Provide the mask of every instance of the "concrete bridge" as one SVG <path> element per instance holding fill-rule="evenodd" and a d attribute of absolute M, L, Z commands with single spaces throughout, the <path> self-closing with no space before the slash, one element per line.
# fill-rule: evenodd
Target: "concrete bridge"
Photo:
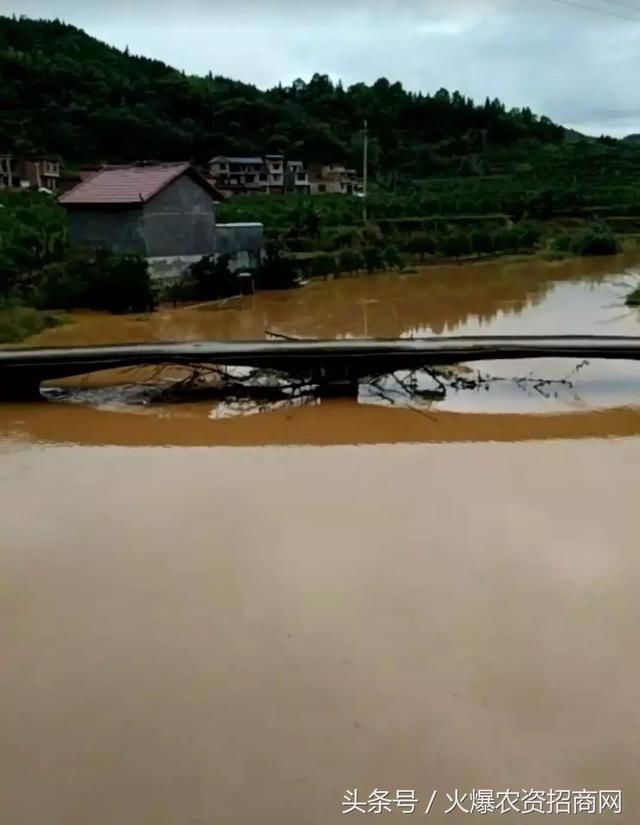
<path fill-rule="evenodd" d="M 353 395 L 361 378 L 400 370 L 449 365 L 465 362 L 528 358 L 623 359 L 640 360 L 640 337 L 614 336 L 483 336 L 477 337 L 444 337 L 405 339 L 355 339 L 333 340 L 165 343 L 53 348 L 0 350 L 0 400 L 34 399 L 38 397 L 41 382 L 117 368 L 150 365 L 192 365 L 245 366 L 282 371 L 318 384 L 320 392 L 329 395 Z"/>

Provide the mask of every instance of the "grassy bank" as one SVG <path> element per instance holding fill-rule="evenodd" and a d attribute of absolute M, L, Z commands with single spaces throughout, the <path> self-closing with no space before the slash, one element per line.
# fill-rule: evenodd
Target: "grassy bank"
<path fill-rule="evenodd" d="M 26 307 L 11 307 L 9 308 L 0 308 L 0 344 L 18 343 L 45 330 L 65 323 L 65 319 L 60 316 Z"/>

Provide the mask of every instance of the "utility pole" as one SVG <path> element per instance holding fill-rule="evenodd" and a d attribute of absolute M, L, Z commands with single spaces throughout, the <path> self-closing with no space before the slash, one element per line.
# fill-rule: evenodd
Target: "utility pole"
<path fill-rule="evenodd" d="M 368 174 L 368 121 L 364 119 L 364 130 L 363 153 L 363 221 L 366 225 L 367 219 L 367 196 Z"/>

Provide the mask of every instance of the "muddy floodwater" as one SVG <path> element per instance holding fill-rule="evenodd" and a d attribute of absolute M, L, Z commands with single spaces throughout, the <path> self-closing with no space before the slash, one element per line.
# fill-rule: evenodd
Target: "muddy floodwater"
<path fill-rule="evenodd" d="M 48 402 L 0 406 L 0 824 L 5 825 L 327 825 L 372 817 L 395 821 L 467 822 L 472 789 L 516 792 L 514 809 L 485 816 L 508 823 L 546 821 L 554 815 L 552 791 L 592 792 L 596 812 L 577 819 L 635 824 L 640 820 L 640 597 L 640 366 L 630 362 L 564 362 L 552 360 L 473 365 L 487 379 L 428 403 L 402 397 L 390 379 L 378 396 L 362 386 L 357 402 L 336 400 L 240 409 L 214 402 L 150 405 L 135 403 L 140 382 L 155 380 L 148 372 L 83 376 L 46 390 Z M 556 264 L 510 261 L 311 283 L 305 288 L 128 318 L 79 313 L 69 324 L 30 340 L 27 345 L 263 338 L 267 332 L 310 337 L 587 333 L 640 335 L 640 312 L 624 308 L 625 287 L 640 273 L 640 255 Z M 366 811 L 373 791 L 388 791 L 389 811 L 347 814 L 355 790 Z M 608 796 L 620 790 L 622 814 L 596 813 Z M 399 791 L 415 791 L 415 811 L 398 805 Z M 530 790 L 544 792 L 544 813 L 536 813 Z M 457 790 L 460 806 L 448 813 Z"/>

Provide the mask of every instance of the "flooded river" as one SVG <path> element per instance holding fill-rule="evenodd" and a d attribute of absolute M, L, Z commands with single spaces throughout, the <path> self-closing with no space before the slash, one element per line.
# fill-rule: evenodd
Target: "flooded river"
<path fill-rule="evenodd" d="M 365 803 L 374 790 L 415 790 L 417 819 L 439 823 L 468 821 L 461 808 L 446 814 L 455 792 L 517 790 L 520 811 L 494 815 L 505 823 L 520 823 L 527 790 L 622 790 L 623 824 L 640 819 L 639 605 L 640 561 L 640 367 L 632 363 L 539 362 L 476 365 L 489 380 L 423 406 L 388 392 L 380 399 L 361 387 L 360 399 L 284 406 L 246 415 L 205 402 L 150 407 L 128 403 L 142 372 L 72 379 L 64 400 L 0 407 L 0 707 L 0 822 L 10 825 L 277 825 L 342 823 L 355 789 Z M 266 332 L 313 337 L 558 333 L 640 334 L 640 312 L 625 309 L 623 282 L 633 280 L 640 257 L 561 262 L 502 262 L 315 283 L 294 292 L 261 294 L 198 308 L 163 309 L 149 317 L 74 316 L 73 322 L 28 341 L 28 345 L 263 338 Z M 385 820 L 412 821 L 393 802 Z M 523 821 L 541 822 L 548 814 L 528 813 Z"/>

